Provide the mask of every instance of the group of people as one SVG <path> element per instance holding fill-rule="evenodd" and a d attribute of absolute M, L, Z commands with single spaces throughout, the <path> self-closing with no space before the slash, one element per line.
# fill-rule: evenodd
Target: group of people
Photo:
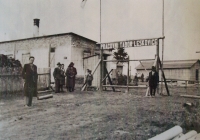
<path fill-rule="evenodd" d="M 66 85 L 66 89 L 67 88 L 69 92 L 73 92 L 74 91 L 75 83 L 75 76 L 77 75 L 77 71 L 75 67 L 74 68 L 74 64 L 72 61 L 69 65 L 66 71 L 64 69 L 64 64 L 60 64 L 60 61 L 59 63 L 58 61 L 57 66 L 54 70 L 53 74 L 55 82 L 55 93 L 63 92 L 64 90 L 63 91 L 63 86 Z M 66 76 L 66 81 L 65 79 Z"/>
<path fill-rule="evenodd" d="M 24 80 L 24 85 L 23 83 L 24 89 L 24 93 L 26 102 L 25 106 L 28 107 L 32 106 L 32 101 L 33 97 L 38 97 L 37 94 L 37 81 L 38 79 L 37 66 L 33 64 L 35 59 L 33 56 L 30 56 L 29 59 L 29 63 L 25 64 L 22 71 L 22 76 Z M 75 67 L 73 62 L 70 63 L 66 71 L 64 69 L 64 64 L 62 64 L 59 62 L 58 61 L 57 66 L 54 70 L 53 75 L 55 82 L 55 93 L 63 92 L 64 91 L 63 88 L 65 84 L 69 92 L 73 92 L 74 91 L 75 83 L 75 76 L 77 75 L 77 71 Z M 88 69 L 88 74 L 86 77 L 86 81 L 87 87 L 91 86 L 92 84 L 93 77 L 91 73 L 91 70 Z"/>
<path fill-rule="evenodd" d="M 30 56 L 29 59 L 29 63 L 24 65 L 23 71 L 22 72 L 22 76 L 24 80 L 24 94 L 26 98 L 26 105 L 24 106 L 32 106 L 32 99 L 33 97 L 37 97 L 37 81 L 38 79 L 37 66 L 33 64 L 33 63 L 35 59 L 33 56 Z M 73 92 L 74 91 L 75 83 L 75 76 L 77 75 L 77 71 L 75 67 L 73 62 L 71 62 L 68 67 L 66 71 L 64 69 L 64 64 L 57 63 L 57 67 L 54 70 L 53 74 L 55 81 L 55 92 L 58 93 L 61 91 L 63 91 L 63 86 L 65 85 L 69 92 Z M 156 89 L 159 82 L 159 77 L 158 72 L 157 72 L 155 67 L 153 65 L 152 68 L 151 72 L 149 72 L 148 82 L 150 91 L 150 96 L 155 96 Z M 93 77 L 91 73 L 91 70 L 88 69 L 88 73 L 86 77 L 86 81 L 87 87 L 91 86 L 92 84 Z M 65 77 L 67 77 L 66 79 L 65 81 Z"/>

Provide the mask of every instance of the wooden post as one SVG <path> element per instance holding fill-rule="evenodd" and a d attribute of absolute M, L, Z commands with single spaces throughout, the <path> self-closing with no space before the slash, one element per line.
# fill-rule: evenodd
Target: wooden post
<path fill-rule="evenodd" d="M 158 61 L 160 65 L 163 79 L 164 79 L 165 86 L 168 96 L 170 96 L 170 95 L 167 83 L 164 72 L 161 66 L 162 65 L 159 57 L 158 60 Z"/>
<path fill-rule="evenodd" d="M 100 87 L 100 92 L 102 92 L 102 85 L 103 83 L 101 81 L 102 81 L 103 71 L 104 67 L 103 69 L 103 48 L 101 48 L 100 54 L 101 64 L 100 62 L 100 84 L 99 89 Z"/>
<path fill-rule="evenodd" d="M 159 75 L 159 60 L 158 62 L 159 54 L 159 38 L 157 41 L 156 50 L 156 54 L 157 58 L 156 63 L 156 70 L 158 73 L 158 77 Z M 159 94 L 159 83 L 157 89 L 157 94 Z M 159 77 L 159 79 L 160 79 L 160 78 Z"/>
<path fill-rule="evenodd" d="M 50 55 L 51 51 L 51 46 L 49 44 L 48 51 L 48 60 L 49 74 L 49 84 L 48 82 L 49 86 L 48 84 L 49 88 L 51 85 L 51 65 L 50 64 L 51 62 L 50 57 L 51 59 Z"/>
<path fill-rule="evenodd" d="M 127 73 L 127 93 L 129 93 L 129 55 L 128 57 L 128 61 L 127 62 L 128 66 Z"/>

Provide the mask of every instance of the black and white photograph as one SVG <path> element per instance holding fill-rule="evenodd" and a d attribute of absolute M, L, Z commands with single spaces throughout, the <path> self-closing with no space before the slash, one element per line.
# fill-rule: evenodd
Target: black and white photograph
<path fill-rule="evenodd" d="M 0 140 L 200 140 L 200 0 L 195 0 L 0 0 Z"/>

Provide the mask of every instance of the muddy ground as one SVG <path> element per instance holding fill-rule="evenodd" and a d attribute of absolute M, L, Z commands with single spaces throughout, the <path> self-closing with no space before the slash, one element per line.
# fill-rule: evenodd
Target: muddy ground
<path fill-rule="evenodd" d="M 157 94 L 155 98 L 145 97 L 144 98 L 146 89 L 131 89 L 129 93 L 126 93 L 122 88 L 120 92 L 113 92 L 109 91 L 101 93 L 97 92 L 80 92 L 80 88 L 76 88 L 76 92 L 72 93 L 67 92 L 54 94 L 53 98 L 44 100 L 33 100 L 33 107 L 29 108 L 24 107 L 24 100 L 22 94 L 15 94 L 1 95 L 0 106 L 0 140 L 78 140 L 145 140 L 154 136 L 176 125 L 180 125 L 183 129 L 184 133 L 192 129 L 200 133 L 200 112 L 199 99 L 184 98 L 179 96 L 181 94 L 191 94 L 195 95 L 199 93 L 197 88 L 172 87 L 170 91 L 171 96 L 162 96 Z M 183 104 L 187 102 L 195 104 L 191 107 L 184 107 Z"/>

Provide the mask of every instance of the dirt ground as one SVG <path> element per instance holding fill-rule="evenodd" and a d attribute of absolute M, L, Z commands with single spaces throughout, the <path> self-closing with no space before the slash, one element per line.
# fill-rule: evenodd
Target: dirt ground
<path fill-rule="evenodd" d="M 142 88 L 132 89 L 127 94 L 122 88 L 120 92 L 113 92 L 109 91 L 101 93 L 97 92 L 80 92 L 80 88 L 77 88 L 74 93 L 67 92 L 54 94 L 53 98 L 44 100 L 33 100 L 33 107 L 29 108 L 24 107 L 24 100 L 22 94 L 12 95 L 2 95 L 0 102 L 0 140 L 78 140 L 145 140 L 154 136 L 176 125 L 180 125 L 183 129 L 184 133 L 190 130 L 195 130 L 200 133 L 200 112 L 199 99 L 184 98 L 179 96 L 181 94 L 191 94 L 196 95 L 198 90 L 195 88 L 174 87 L 169 89 L 172 96 L 162 96 L 157 94 L 155 98 L 145 97 L 144 98 L 146 89 Z M 193 103 L 192 107 L 182 106 L 187 102 Z"/>

